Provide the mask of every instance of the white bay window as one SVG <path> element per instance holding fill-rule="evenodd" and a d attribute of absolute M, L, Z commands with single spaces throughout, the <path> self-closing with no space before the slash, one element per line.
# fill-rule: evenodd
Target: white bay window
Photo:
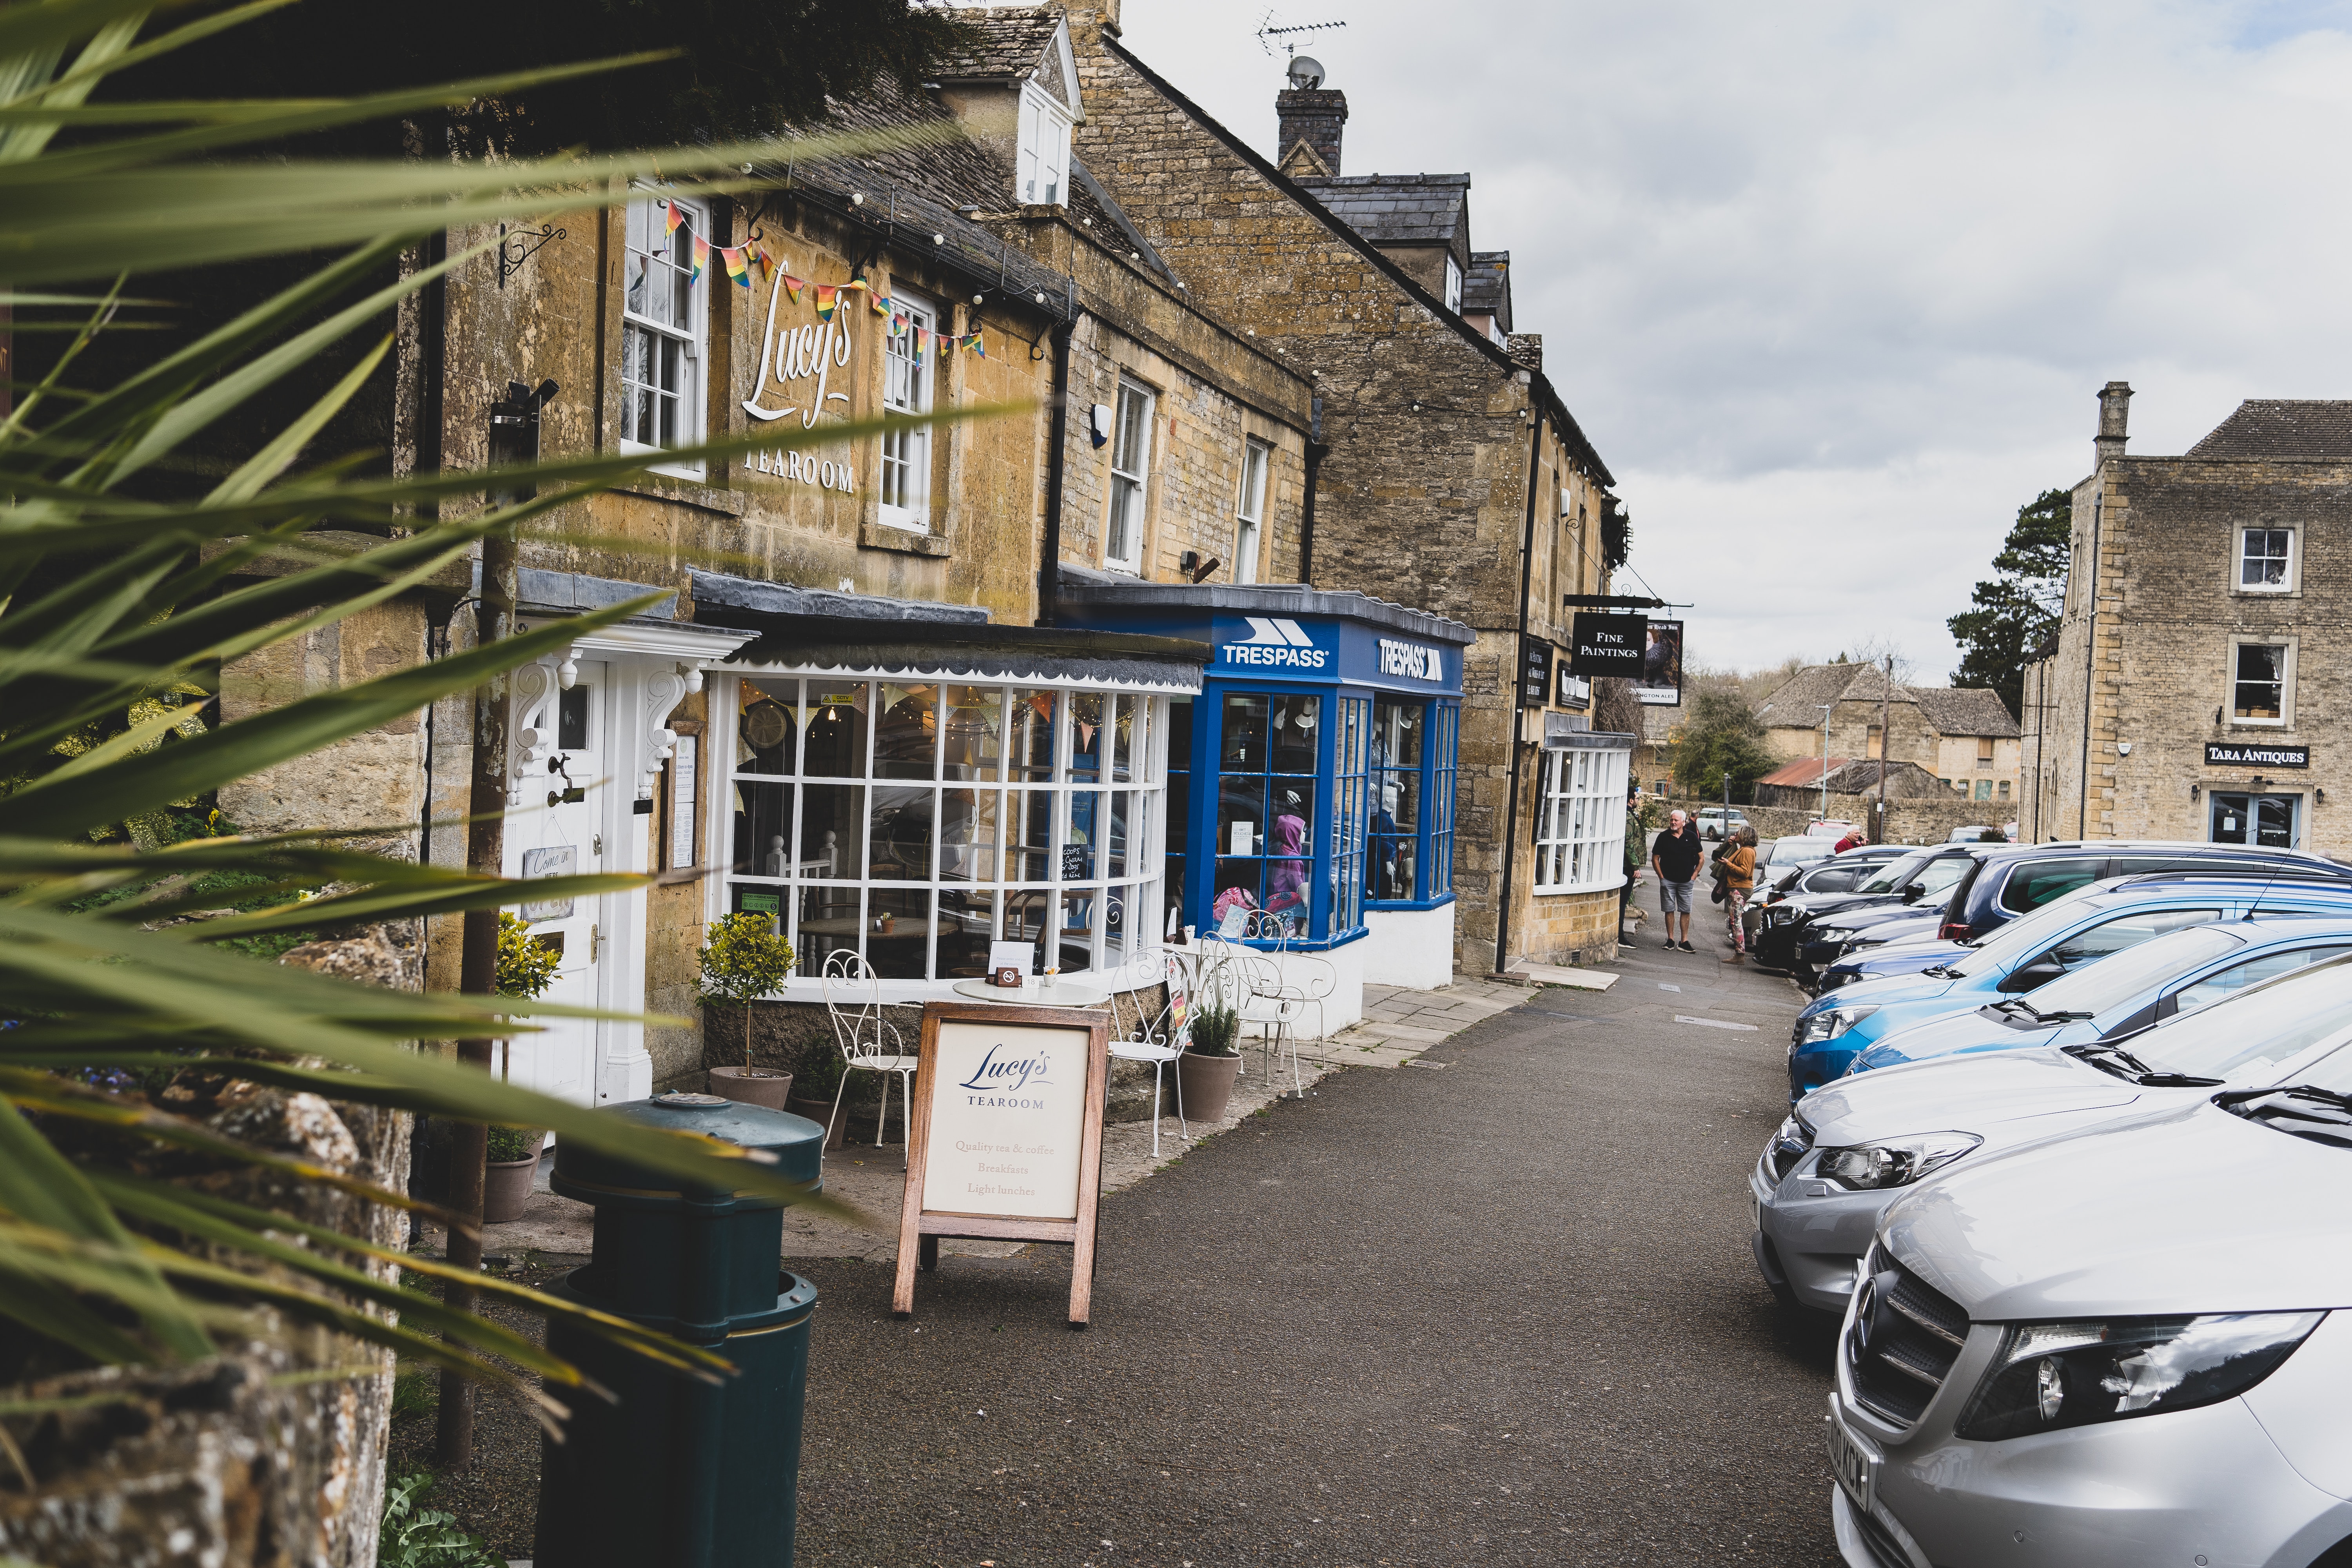
<path fill-rule="evenodd" d="M 1616 889 L 1623 880 L 1622 860 L 1630 751 L 1579 748 L 1544 752 L 1536 824 L 1535 890 L 1541 895 Z"/>

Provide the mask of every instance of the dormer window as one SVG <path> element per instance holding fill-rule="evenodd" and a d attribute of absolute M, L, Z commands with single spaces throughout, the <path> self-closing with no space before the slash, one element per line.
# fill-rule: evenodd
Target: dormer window
<path fill-rule="evenodd" d="M 1463 300 L 1464 277 L 1461 268 L 1452 256 L 1448 254 L 1444 262 L 1444 302 L 1447 310 L 1459 314 Z"/>
<path fill-rule="evenodd" d="M 1066 181 L 1070 157 L 1071 121 L 1067 109 L 1033 81 L 1023 86 L 1019 122 L 1019 153 L 1018 163 L 1019 200 L 1024 205 L 1063 205 L 1066 204 Z"/>

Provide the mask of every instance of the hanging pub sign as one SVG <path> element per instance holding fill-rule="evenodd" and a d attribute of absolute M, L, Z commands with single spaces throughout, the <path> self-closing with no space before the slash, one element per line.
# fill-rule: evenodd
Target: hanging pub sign
<path fill-rule="evenodd" d="M 1580 612 L 1573 616 L 1571 668 L 1578 676 L 1619 678 L 1640 681 L 1648 643 L 1648 620 L 1644 616 Z"/>
<path fill-rule="evenodd" d="M 1108 1015 L 1090 1010 L 975 1003 L 930 1002 L 923 1012 L 892 1308 L 898 1317 L 912 1315 L 917 1268 L 935 1269 L 941 1237 L 1071 1243 L 1075 1247 L 1068 1321 L 1082 1329 L 1089 1320 L 1108 1057 Z"/>
<path fill-rule="evenodd" d="M 1520 646 L 1517 706 L 1522 707 L 1543 707 L 1549 704 L 1551 692 L 1554 648 L 1549 642 L 1538 638 L 1524 637 Z"/>
<path fill-rule="evenodd" d="M 2226 743 L 2207 742 L 2205 745 L 2205 763 L 2209 766 L 2231 766 L 2306 768 L 2311 764 L 2309 744 Z"/>
<path fill-rule="evenodd" d="M 1635 699 L 1643 705 L 1680 706 L 1681 697 L 1684 624 L 1678 620 L 1648 619 L 1646 623 L 1642 668 L 1635 681 Z"/>

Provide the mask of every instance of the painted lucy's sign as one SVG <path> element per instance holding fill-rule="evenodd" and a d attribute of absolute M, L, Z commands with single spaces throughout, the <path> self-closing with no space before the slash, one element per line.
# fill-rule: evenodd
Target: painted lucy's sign
<path fill-rule="evenodd" d="M 1076 1217 L 1085 1108 L 1087 1036 L 1064 1029 L 945 1020 L 939 1026 L 936 1065 L 926 1096 L 929 1111 L 921 1205 L 924 1211 L 1053 1219 Z"/>
<path fill-rule="evenodd" d="M 849 327 L 855 312 L 835 310 L 837 291 L 830 286 L 811 286 L 779 271 L 772 279 L 761 351 L 756 363 L 751 394 L 740 405 L 754 419 L 772 422 L 799 413 L 803 428 L 812 427 L 829 402 L 849 403 L 847 394 L 827 390 L 832 371 L 849 365 L 854 344 Z M 789 292 L 797 304 L 803 291 L 813 287 L 822 288 L 825 304 L 819 320 L 796 325 L 788 323 L 780 336 L 777 321 L 779 301 Z M 788 402 L 771 408 L 762 402 L 772 380 Z"/>

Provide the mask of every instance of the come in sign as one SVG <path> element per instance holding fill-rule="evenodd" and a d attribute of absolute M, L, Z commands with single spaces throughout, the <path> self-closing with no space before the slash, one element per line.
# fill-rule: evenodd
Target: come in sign
<path fill-rule="evenodd" d="M 1077 1329 L 1088 1321 L 1108 1069 L 1108 1016 L 1090 1011 L 1001 1005 L 933 1002 L 924 1010 L 892 1310 L 901 1318 L 911 1314 L 917 1268 L 935 1268 L 940 1237 L 1038 1240 L 1075 1246 L 1069 1321 Z"/>

